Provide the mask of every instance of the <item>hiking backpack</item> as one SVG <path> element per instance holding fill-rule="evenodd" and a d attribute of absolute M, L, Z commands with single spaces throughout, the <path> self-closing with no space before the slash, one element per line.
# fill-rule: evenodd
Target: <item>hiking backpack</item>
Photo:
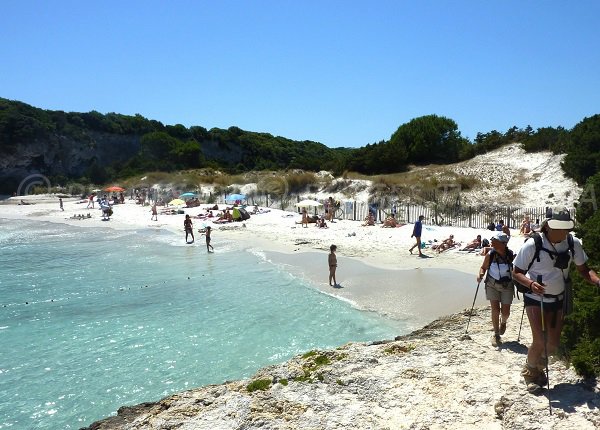
<path fill-rule="evenodd" d="M 540 233 L 535 232 L 530 237 L 535 241 L 535 251 L 534 255 L 525 272 L 526 273 L 529 271 L 535 261 L 540 261 L 540 253 L 542 250 L 546 252 L 550 255 L 553 260 L 559 254 L 555 251 L 551 251 L 543 247 L 542 240 Z M 513 283 L 517 291 L 523 293 L 530 293 L 531 291 L 528 286 L 526 286 L 513 279 Z M 567 236 L 568 247 L 568 251 L 571 255 L 572 259 L 574 256 L 574 244 L 573 237 L 570 233 Z"/>

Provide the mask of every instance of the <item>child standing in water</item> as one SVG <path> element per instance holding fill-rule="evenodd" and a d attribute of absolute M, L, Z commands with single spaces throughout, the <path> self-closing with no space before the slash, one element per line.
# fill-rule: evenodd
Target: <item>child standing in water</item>
<path fill-rule="evenodd" d="M 335 275 L 337 266 L 337 258 L 335 253 L 337 249 L 336 245 L 331 245 L 330 248 L 330 253 L 328 257 L 329 271 L 329 285 L 334 287 L 338 284 L 337 283 Z M 333 285 L 332 283 L 333 280 Z"/>
<path fill-rule="evenodd" d="M 210 244 L 211 240 L 211 230 L 212 230 L 210 226 L 207 226 L 204 233 L 201 234 L 204 234 L 206 236 L 206 240 L 207 252 L 214 252 L 214 249 L 212 245 Z"/>

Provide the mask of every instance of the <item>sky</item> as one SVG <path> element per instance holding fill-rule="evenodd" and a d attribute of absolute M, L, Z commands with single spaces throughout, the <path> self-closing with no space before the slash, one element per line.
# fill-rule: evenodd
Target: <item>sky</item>
<path fill-rule="evenodd" d="M 401 125 L 420 116 L 434 114 L 455 120 L 462 135 L 473 140 L 478 132 L 505 131 L 512 127 L 572 127 L 586 117 L 600 113 L 600 0 L 559 1 L 361 0 L 216 0 L 64 1 L 0 0 L 0 97 L 21 101 L 39 108 L 69 112 L 137 114 L 172 125 L 244 129 L 292 139 L 318 141 L 330 147 L 358 147 L 388 139 Z"/>

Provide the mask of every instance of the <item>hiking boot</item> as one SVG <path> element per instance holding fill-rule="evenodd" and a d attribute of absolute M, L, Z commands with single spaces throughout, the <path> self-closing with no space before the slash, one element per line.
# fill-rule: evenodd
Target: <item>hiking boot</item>
<path fill-rule="evenodd" d="M 499 333 L 496 333 L 492 338 L 492 346 L 496 347 L 500 345 L 502 343 L 501 338 Z"/>
<path fill-rule="evenodd" d="M 527 386 L 527 390 L 529 393 L 536 394 L 540 392 L 548 381 L 544 372 L 540 371 L 537 367 L 532 367 L 528 364 L 526 364 L 521 372 Z"/>

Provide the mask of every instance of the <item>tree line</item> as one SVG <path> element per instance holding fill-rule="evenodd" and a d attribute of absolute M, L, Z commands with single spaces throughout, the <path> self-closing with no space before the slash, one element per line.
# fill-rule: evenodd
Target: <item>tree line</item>
<path fill-rule="evenodd" d="M 573 178 L 581 185 L 598 171 L 600 163 L 600 115 L 585 118 L 572 129 L 545 127 L 534 130 L 529 126 L 523 129 L 515 126 L 504 132 L 494 131 L 478 133 L 473 141 L 462 137 L 455 120 L 441 116 L 429 115 L 419 117 L 399 126 L 389 139 L 357 148 L 330 148 L 315 141 L 297 141 L 265 133 L 246 131 L 234 126 L 225 129 L 213 128 L 209 130 L 200 126 L 166 125 L 139 115 L 104 114 L 94 111 L 83 113 L 44 110 L 19 102 L 0 98 L 0 154 L 14 154 L 18 145 L 25 145 L 34 141 L 42 141 L 49 145 L 56 145 L 65 139 L 92 146 L 97 145 L 99 136 L 128 137 L 139 144 L 133 156 L 114 157 L 108 162 L 93 164 L 85 174 L 91 182 L 103 182 L 152 170 L 169 171 L 207 167 L 216 168 L 233 174 L 254 170 L 277 170 L 300 169 L 309 171 L 330 170 L 337 176 L 348 170 L 371 175 L 404 172 L 410 165 L 445 164 L 463 161 L 513 142 L 521 142 L 525 150 L 530 152 L 549 150 L 555 153 L 566 153 L 563 167 L 567 175 Z"/>

